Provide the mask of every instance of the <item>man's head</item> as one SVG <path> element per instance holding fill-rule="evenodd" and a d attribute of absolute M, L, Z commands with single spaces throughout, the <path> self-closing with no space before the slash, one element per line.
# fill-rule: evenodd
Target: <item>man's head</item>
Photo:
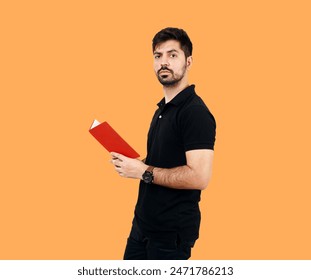
<path fill-rule="evenodd" d="M 171 40 L 175 40 L 179 42 L 180 46 L 184 53 L 186 58 L 190 56 L 192 56 L 192 43 L 186 32 L 182 29 L 168 27 L 164 29 L 163 29 L 157 33 L 154 37 L 152 41 L 152 46 L 153 52 L 154 52 L 157 45 L 166 41 Z"/>
<path fill-rule="evenodd" d="M 154 70 L 157 77 L 161 84 L 165 86 L 173 86 L 182 81 L 187 80 L 187 72 L 192 63 L 192 44 L 187 34 L 184 30 L 176 28 L 165 28 L 156 34 L 152 41 L 152 45 L 154 57 Z"/>

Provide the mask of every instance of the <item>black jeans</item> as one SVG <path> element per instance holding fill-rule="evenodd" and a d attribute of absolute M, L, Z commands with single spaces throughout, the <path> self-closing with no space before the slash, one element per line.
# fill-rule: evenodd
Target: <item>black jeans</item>
<path fill-rule="evenodd" d="M 128 239 L 124 255 L 124 260 L 186 260 L 190 258 L 191 254 L 191 248 L 194 246 L 195 240 L 187 241 L 183 241 L 177 236 L 175 240 L 173 239 L 156 239 L 147 237 L 143 235 L 135 223 L 134 222 Z"/>

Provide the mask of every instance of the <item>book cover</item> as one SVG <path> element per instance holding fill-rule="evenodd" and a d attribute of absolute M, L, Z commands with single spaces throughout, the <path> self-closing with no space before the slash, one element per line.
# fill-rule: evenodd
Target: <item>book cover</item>
<path fill-rule="evenodd" d="M 94 120 L 89 130 L 89 131 L 99 143 L 103 145 L 108 152 L 116 152 L 124 155 L 131 158 L 137 158 L 140 156 L 122 137 L 106 122 L 100 123 L 99 121 L 95 120 Z"/>

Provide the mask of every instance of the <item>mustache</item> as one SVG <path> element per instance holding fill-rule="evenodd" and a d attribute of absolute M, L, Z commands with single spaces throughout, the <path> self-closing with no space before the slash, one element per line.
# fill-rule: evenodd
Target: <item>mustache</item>
<path fill-rule="evenodd" d="M 165 70 L 171 72 L 172 74 L 173 71 L 165 66 L 162 66 L 158 71 L 158 75 L 160 72 L 161 71 Z"/>

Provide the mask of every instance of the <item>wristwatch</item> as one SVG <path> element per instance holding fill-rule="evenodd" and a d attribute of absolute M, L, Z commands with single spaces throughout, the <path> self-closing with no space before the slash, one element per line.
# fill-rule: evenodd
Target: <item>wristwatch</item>
<path fill-rule="evenodd" d="M 143 172 L 142 178 L 145 183 L 150 184 L 152 183 L 154 178 L 153 173 L 153 169 L 156 167 L 150 166 L 149 166 L 144 173 Z"/>

